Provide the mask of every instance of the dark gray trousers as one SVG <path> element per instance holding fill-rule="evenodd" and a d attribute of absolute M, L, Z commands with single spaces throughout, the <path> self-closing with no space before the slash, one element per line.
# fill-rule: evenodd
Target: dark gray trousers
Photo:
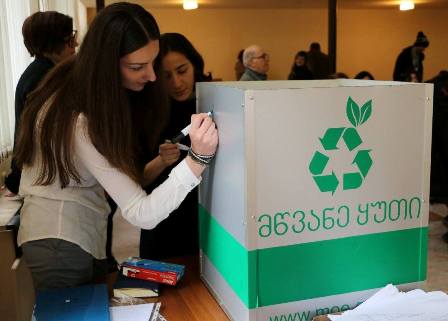
<path fill-rule="evenodd" d="M 106 260 L 98 260 L 75 244 L 64 240 L 52 238 L 45 239 L 27 242 L 22 245 L 23 256 L 27 265 L 30 269 L 36 291 L 53 288 L 67 287 L 71 287 L 93 282 L 98 277 L 105 275 L 107 272 L 107 267 Z"/>

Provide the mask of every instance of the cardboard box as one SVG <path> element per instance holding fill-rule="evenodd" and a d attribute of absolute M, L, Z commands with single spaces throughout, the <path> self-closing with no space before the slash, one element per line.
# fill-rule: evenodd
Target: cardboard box
<path fill-rule="evenodd" d="M 0 251 L 1 255 L 0 266 L 0 315 L 2 321 L 30 321 L 34 305 L 35 295 L 30 272 L 24 263 L 20 258 L 16 258 L 15 243 L 15 238 L 13 230 L 0 230 Z"/>
<path fill-rule="evenodd" d="M 277 81 L 202 83 L 197 86 L 198 109 L 201 113 L 213 110 L 219 133 L 219 148 L 214 162 L 204 174 L 200 189 L 200 221 L 201 273 L 203 279 L 232 320 L 264 321 L 303 320 L 310 321 L 314 316 L 351 309 L 390 282 L 404 290 L 419 287 L 426 279 L 430 160 L 433 86 L 429 84 L 349 80 L 327 80 L 323 81 Z"/>

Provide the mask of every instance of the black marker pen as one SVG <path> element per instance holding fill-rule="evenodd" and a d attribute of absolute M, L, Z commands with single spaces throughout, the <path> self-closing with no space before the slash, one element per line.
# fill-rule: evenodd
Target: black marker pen
<path fill-rule="evenodd" d="M 172 139 L 171 138 L 171 143 L 175 144 L 179 142 L 181 140 L 188 135 L 191 127 L 191 124 L 185 127 L 185 128 L 181 130 L 181 133 Z M 210 117 L 212 117 L 213 113 L 212 111 L 210 112 L 209 112 L 206 114 Z"/>

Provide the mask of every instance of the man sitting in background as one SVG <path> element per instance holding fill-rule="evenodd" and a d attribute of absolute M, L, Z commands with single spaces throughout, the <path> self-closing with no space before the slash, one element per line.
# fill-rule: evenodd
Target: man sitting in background
<path fill-rule="evenodd" d="M 260 46 L 256 45 L 251 45 L 244 50 L 243 57 L 243 62 L 245 69 L 244 73 L 240 79 L 240 81 L 246 81 L 267 80 L 267 73 L 269 70 L 269 56 Z"/>

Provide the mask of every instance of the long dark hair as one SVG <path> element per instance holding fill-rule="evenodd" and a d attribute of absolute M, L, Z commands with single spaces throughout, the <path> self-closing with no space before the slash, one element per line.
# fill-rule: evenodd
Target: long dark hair
<path fill-rule="evenodd" d="M 58 173 L 61 187 L 67 186 L 71 178 L 80 183 L 80 177 L 73 162 L 72 148 L 74 127 L 79 114 L 82 113 L 88 121 L 88 135 L 96 149 L 114 166 L 138 182 L 142 178 L 138 164 L 136 145 L 136 133 L 133 122 L 134 109 L 143 111 L 146 120 L 146 131 L 150 145 L 155 146 L 166 118 L 166 98 L 160 76 L 160 60 L 155 60 L 156 82 L 147 84 L 141 92 L 134 93 L 138 98 L 131 101 L 129 92 L 123 87 L 119 64 L 120 58 L 160 38 L 159 28 L 153 16 L 138 5 L 127 3 L 115 3 L 101 10 L 92 23 L 77 56 L 59 65 L 51 71 L 40 85 L 28 98 L 21 122 L 21 126 L 18 140 L 17 159 L 19 165 L 33 165 L 37 151 L 41 156 L 42 161 L 35 184 L 46 185 L 53 183 Z"/>
<path fill-rule="evenodd" d="M 294 72 L 297 67 L 296 62 L 297 58 L 300 56 L 304 58 L 304 65 L 305 67 L 307 63 L 307 59 L 308 57 L 307 52 L 303 51 L 298 51 L 294 57 L 294 59 L 293 63 L 291 67 L 291 72 Z"/>
<path fill-rule="evenodd" d="M 362 79 L 366 77 L 367 77 L 371 80 L 375 80 L 374 79 L 373 75 L 370 72 L 366 71 L 362 71 L 358 73 L 354 78 L 355 79 Z"/>
<path fill-rule="evenodd" d="M 186 37 L 181 34 L 177 33 L 165 33 L 161 35 L 160 42 L 160 55 L 162 59 L 170 52 L 173 51 L 182 54 L 192 63 L 194 70 L 194 82 L 208 81 L 212 80 L 211 74 L 204 74 L 204 61 L 202 57 L 192 44 Z"/>

